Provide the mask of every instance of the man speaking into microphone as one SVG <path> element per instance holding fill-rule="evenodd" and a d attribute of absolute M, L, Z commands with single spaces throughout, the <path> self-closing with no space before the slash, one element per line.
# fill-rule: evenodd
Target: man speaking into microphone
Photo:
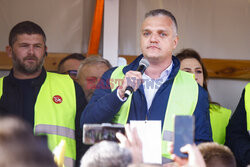
<path fill-rule="evenodd" d="M 125 124 L 131 120 L 161 120 L 162 134 L 162 157 L 163 163 L 171 162 L 170 155 L 167 149 L 168 143 L 171 143 L 173 139 L 173 115 L 195 115 L 195 142 L 198 143 L 208 141 L 212 141 L 212 137 L 209 114 L 208 94 L 204 89 L 197 84 L 192 75 L 180 70 L 180 62 L 172 54 L 178 43 L 178 38 L 177 23 L 173 14 L 166 10 L 162 9 L 156 9 L 147 13 L 141 27 L 140 38 L 140 44 L 142 55 L 138 56 L 131 64 L 111 69 L 104 74 L 100 82 L 105 84 L 104 87 L 98 87 L 89 103 L 81 115 L 81 125 L 88 123 L 99 123 L 110 122 L 114 123 Z M 144 68 L 145 72 L 138 70 L 139 65 L 144 58 L 149 62 L 149 66 Z"/>

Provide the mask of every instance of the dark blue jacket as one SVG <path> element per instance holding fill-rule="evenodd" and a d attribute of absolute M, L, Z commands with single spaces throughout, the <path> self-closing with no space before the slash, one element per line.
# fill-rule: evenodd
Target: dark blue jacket
<path fill-rule="evenodd" d="M 245 99 L 244 101 L 245 90 L 243 90 L 241 98 L 237 107 L 229 122 L 226 133 L 226 145 L 230 147 L 235 156 L 237 161 L 237 165 L 241 167 L 246 166 L 250 163 L 250 135 L 248 134 L 247 127 L 246 113 L 245 106 Z"/>
<path fill-rule="evenodd" d="M 128 123 L 131 120 L 146 120 L 146 116 L 148 120 L 161 120 L 163 127 L 164 118 L 168 100 L 174 79 L 180 68 L 180 63 L 177 58 L 173 57 L 173 68 L 170 75 L 166 81 L 161 86 L 156 93 L 149 110 L 147 108 L 147 103 L 142 84 L 137 91 L 133 93 L 128 119 Z M 81 126 L 86 123 L 101 123 L 110 122 L 116 113 L 117 113 L 124 102 L 120 101 L 117 95 L 117 89 L 112 93 L 109 84 L 109 80 L 113 71 L 116 69 L 112 68 L 103 75 L 92 98 L 89 103 L 86 107 L 81 116 Z M 199 96 L 196 108 L 194 112 L 196 125 L 195 128 L 195 137 L 196 143 L 207 141 L 212 141 L 212 135 L 210 122 L 209 109 L 208 94 L 203 88 L 199 86 Z M 139 62 L 143 56 L 137 57 L 134 61 L 123 69 L 124 74 L 130 70 L 136 70 L 138 66 Z"/>

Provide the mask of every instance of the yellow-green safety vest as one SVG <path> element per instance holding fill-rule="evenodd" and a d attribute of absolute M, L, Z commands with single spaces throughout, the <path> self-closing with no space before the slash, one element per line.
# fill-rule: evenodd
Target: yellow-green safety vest
<path fill-rule="evenodd" d="M 226 132 L 226 128 L 228 124 L 231 114 L 231 110 L 220 106 L 215 104 L 210 104 L 209 111 L 210 109 L 210 120 L 212 131 L 212 135 L 213 141 L 218 143 L 220 144 L 224 144 L 225 142 Z"/>
<path fill-rule="evenodd" d="M 0 100 L 3 93 L 3 79 L 5 77 L 0 78 Z"/>
<path fill-rule="evenodd" d="M 46 78 L 43 84 L 40 89 L 35 105 L 34 110 L 34 135 L 47 135 L 48 139 L 48 146 L 51 151 L 58 145 L 63 138 L 66 142 L 65 150 L 64 165 L 67 167 L 73 167 L 75 163 L 76 157 L 76 151 L 75 128 L 76 102 L 75 89 L 73 81 L 68 75 L 62 75 L 54 73 L 47 72 Z M 3 77 L 0 80 L 0 98 L 3 91 Z"/>
<path fill-rule="evenodd" d="M 245 88 L 245 98 L 244 96 L 245 102 L 245 107 L 247 119 L 246 118 L 247 122 L 247 129 L 250 136 L 250 83 L 248 83 Z"/>
<path fill-rule="evenodd" d="M 194 79 L 193 75 L 183 71 L 179 71 L 174 80 L 171 91 L 169 97 L 168 104 L 166 110 L 163 127 L 162 134 L 162 159 L 163 163 L 171 162 L 171 155 L 168 151 L 169 144 L 173 142 L 174 120 L 174 115 L 192 115 L 196 107 L 198 99 L 198 87 L 197 83 Z M 132 94 L 127 100 L 121 107 L 119 111 L 115 116 L 113 120 L 114 123 L 125 124 L 127 123 L 132 97 Z M 121 83 L 120 81 L 124 78 L 124 74 L 122 70 L 123 70 L 124 66 L 121 66 L 114 70 L 111 76 L 110 83 L 113 92 Z"/>

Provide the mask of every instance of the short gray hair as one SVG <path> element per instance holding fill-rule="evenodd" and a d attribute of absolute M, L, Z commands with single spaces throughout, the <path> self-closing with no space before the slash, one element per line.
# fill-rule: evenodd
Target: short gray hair
<path fill-rule="evenodd" d="M 102 142 L 95 144 L 85 153 L 81 160 L 81 167 L 127 167 L 131 162 L 132 164 L 132 157 L 131 153 L 128 149 L 121 147 L 118 143 L 109 141 L 102 141 Z"/>
<path fill-rule="evenodd" d="M 77 78 L 78 78 L 79 71 L 86 65 L 91 64 L 103 63 L 104 64 L 109 68 L 113 67 L 112 66 L 109 61 L 105 59 L 100 56 L 92 56 L 85 58 L 80 64 L 79 69 L 78 67 Z"/>
<path fill-rule="evenodd" d="M 160 15 L 167 16 L 172 20 L 173 24 L 173 29 L 177 36 L 178 28 L 177 22 L 175 17 L 170 11 L 163 9 L 155 9 L 153 10 L 152 10 L 145 14 L 145 19 L 151 16 L 156 16 Z"/>

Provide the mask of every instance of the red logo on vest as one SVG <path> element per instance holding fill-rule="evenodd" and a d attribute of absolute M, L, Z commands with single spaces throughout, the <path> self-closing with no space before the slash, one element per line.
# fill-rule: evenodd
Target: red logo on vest
<path fill-rule="evenodd" d="M 57 104 L 63 103 L 61 102 L 63 101 L 61 96 L 57 95 L 56 94 L 53 98 L 53 101 Z"/>

